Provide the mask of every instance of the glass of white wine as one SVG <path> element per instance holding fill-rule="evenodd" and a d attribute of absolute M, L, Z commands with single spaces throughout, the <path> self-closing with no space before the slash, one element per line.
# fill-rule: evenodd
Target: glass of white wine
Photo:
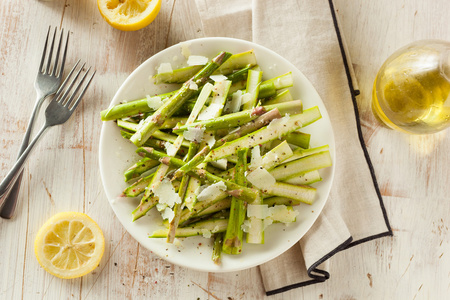
<path fill-rule="evenodd" d="M 372 107 L 376 116 L 389 127 L 404 132 L 414 134 L 426 134 L 438 132 L 450 126 L 450 42 L 435 40 L 421 40 L 408 45 L 400 49 L 390 56 L 382 66 L 377 75 L 373 86 Z"/>

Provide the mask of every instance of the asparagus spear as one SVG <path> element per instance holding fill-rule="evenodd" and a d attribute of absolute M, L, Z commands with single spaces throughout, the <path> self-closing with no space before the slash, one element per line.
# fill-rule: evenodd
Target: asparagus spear
<path fill-rule="evenodd" d="M 249 69 L 248 76 L 246 90 L 246 94 L 243 96 L 249 99 L 243 104 L 243 109 L 250 109 L 256 106 L 257 101 L 262 77 L 262 71 L 250 70 Z"/>
<path fill-rule="evenodd" d="M 222 249 L 223 241 L 223 233 L 215 233 L 214 236 L 214 241 L 212 255 L 212 259 L 215 264 L 219 265 L 220 263 Z"/>
<path fill-rule="evenodd" d="M 188 81 L 184 83 L 181 89 L 167 100 L 153 115 L 148 117 L 141 125 L 136 132 L 130 139 L 135 145 L 140 146 L 144 144 L 146 140 L 150 137 L 165 120 L 165 119 L 169 117 L 188 99 L 196 92 L 192 88 L 192 83 L 199 87 L 204 85 L 207 81 L 209 76 L 224 62 L 232 55 L 226 52 L 222 52 L 210 62 L 200 71 Z"/>
<path fill-rule="evenodd" d="M 192 224 L 188 227 L 178 228 L 175 233 L 175 237 L 185 237 L 203 235 L 209 235 L 212 233 L 224 232 L 227 227 L 228 219 L 212 219 L 210 220 L 202 221 Z M 169 231 L 168 227 L 164 229 L 156 230 L 148 237 L 152 238 L 167 238 L 167 236 Z"/>
<path fill-rule="evenodd" d="M 146 158 L 143 158 L 124 172 L 125 181 L 128 181 L 134 178 L 136 178 L 143 174 L 145 172 L 155 167 L 160 164 L 158 161 Z"/>
<path fill-rule="evenodd" d="M 202 121 L 195 122 L 190 125 L 183 125 L 173 129 L 173 133 L 180 134 L 186 130 L 190 127 L 203 127 L 207 130 L 214 130 L 224 128 L 231 128 L 240 126 L 245 124 L 255 119 L 266 112 L 277 108 L 280 114 L 283 116 L 287 114 L 291 115 L 298 114 L 302 112 L 302 104 L 301 100 L 296 100 L 294 101 L 264 106 L 260 106 L 253 109 L 243 111 L 226 115 L 213 119 Z"/>
<path fill-rule="evenodd" d="M 243 236 L 242 225 L 245 219 L 246 213 L 246 207 L 247 203 L 237 198 L 232 197 L 232 201 L 230 211 L 229 221 L 225 235 L 222 249 L 224 253 L 231 254 L 240 254 L 242 250 Z M 236 166 L 236 172 L 235 181 L 237 184 L 244 185 L 246 184 L 245 174 L 247 167 L 247 153 L 248 149 L 242 149 L 238 151 L 238 162 Z"/>

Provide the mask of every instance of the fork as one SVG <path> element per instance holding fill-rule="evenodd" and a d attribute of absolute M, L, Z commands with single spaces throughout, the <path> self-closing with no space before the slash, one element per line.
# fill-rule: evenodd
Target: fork
<path fill-rule="evenodd" d="M 80 74 L 84 68 L 85 64 L 83 64 L 75 75 L 73 75 L 80 61 L 78 61 L 72 69 L 56 93 L 53 99 L 49 104 L 45 112 L 45 123 L 15 163 L 13 167 L 8 173 L 5 178 L 0 184 L 0 207 L 20 175 L 26 161 L 37 142 L 49 128 L 58 125 L 65 123 L 73 113 L 80 102 L 95 74 L 95 70 L 87 80 L 83 88 L 83 84 L 91 68 L 85 71 L 83 76 L 77 81 Z M 64 87 L 68 84 L 67 88 Z"/>
<path fill-rule="evenodd" d="M 64 31 L 62 28 L 57 49 L 55 59 L 52 66 L 52 58 L 55 46 L 55 39 L 57 31 L 57 28 L 55 28 L 48 53 L 46 52 L 49 45 L 51 26 L 48 29 L 47 35 L 37 76 L 34 84 L 37 94 L 37 98 L 19 151 L 18 159 L 27 147 L 30 139 L 30 138 L 35 119 L 45 98 L 55 93 L 61 84 L 65 63 L 66 56 L 69 37 L 69 32 L 67 36 L 62 54 L 61 62 L 59 64 L 59 59 L 61 52 L 61 48 L 63 41 L 63 35 Z M 3 207 L 2 207 L 0 199 L 0 209 L 1 207 L 0 217 L 9 219 L 13 216 L 17 202 L 23 172 L 22 171 L 14 186 L 6 197 Z M 46 60 L 46 56 L 48 56 L 47 62 Z"/>

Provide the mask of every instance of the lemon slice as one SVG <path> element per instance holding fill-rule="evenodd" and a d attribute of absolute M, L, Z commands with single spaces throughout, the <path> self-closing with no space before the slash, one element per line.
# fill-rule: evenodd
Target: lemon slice
<path fill-rule="evenodd" d="M 150 24 L 155 19 L 161 8 L 161 0 L 97 0 L 98 7 L 101 14 L 108 23 L 114 28 L 125 31 L 133 31 L 141 29 Z"/>
<path fill-rule="evenodd" d="M 74 278 L 82 276 L 94 270 L 98 265 L 104 252 L 104 239 L 103 234 L 97 223 L 85 214 L 77 212 L 61 212 L 52 217 L 40 228 L 35 241 L 35 254 L 40 265 L 51 274 L 60 278 Z"/>

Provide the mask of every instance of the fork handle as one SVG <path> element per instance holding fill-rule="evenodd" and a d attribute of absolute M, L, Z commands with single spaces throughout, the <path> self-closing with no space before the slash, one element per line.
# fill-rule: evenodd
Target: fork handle
<path fill-rule="evenodd" d="M 20 191 L 21 182 L 23 175 L 23 171 L 22 169 L 13 187 L 8 191 L 6 195 L 0 197 L 5 199 L 0 201 L 0 218 L 10 219 L 14 214 L 17 203 L 19 191 Z M 38 94 L 29 122 L 20 147 L 17 159 L 19 159 L 22 154 L 28 146 L 34 123 L 44 99 L 46 96 Z M 2 206 L 2 201 L 3 200 L 3 207 Z"/>
<path fill-rule="evenodd" d="M 36 135 L 25 150 L 17 160 L 12 168 L 0 184 L 0 207 L 2 207 L 9 194 L 20 174 L 23 169 L 24 165 L 37 142 L 42 136 L 50 126 L 45 124 Z"/>

